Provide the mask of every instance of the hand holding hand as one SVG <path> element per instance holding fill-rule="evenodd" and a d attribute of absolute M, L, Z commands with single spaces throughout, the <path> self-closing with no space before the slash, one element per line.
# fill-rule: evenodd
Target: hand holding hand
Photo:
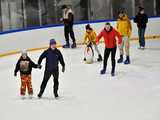
<path fill-rule="evenodd" d="M 38 65 L 38 68 L 41 69 L 42 67 L 42 65 Z"/>

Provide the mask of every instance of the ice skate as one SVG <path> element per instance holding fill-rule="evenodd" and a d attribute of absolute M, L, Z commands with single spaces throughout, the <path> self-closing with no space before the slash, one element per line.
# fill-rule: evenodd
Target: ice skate
<path fill-rule="evenodd" d="M 129 56 L 127 56 L 125 62 L 124 60 L 124 64 L 130 64 L 130 60 Z"/>
<path fill-rule="evenodd" d="M 123 61 L 123 55 L 120 55 L 120 57 L 117 62 L 118 63 L 122 63 Z"/>
<path fill-rule="evenodd" d="M 75 42 L 71 45 L 71 48 L 76 48 L 77 46 Z"/>

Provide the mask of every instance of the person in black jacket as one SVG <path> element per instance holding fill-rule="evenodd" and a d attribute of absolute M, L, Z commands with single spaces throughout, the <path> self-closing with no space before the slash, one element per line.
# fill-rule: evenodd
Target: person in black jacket
<path fill-rule="evenodd" d="M 148 21 L 148 17 L 144 12 L 144 8 L 140 7 L 139 6 L 139 11 L 135 18 L 134 17 L 134 22 L 137 23 L 138 30 L 139 40 L 140 49 L 144 49 L 145 47 L 145 32 Z"/>
<path fill-rule="evenodd" d="M 74 43 L 70 46 L 73 48 L 76 48 L 76 41 L 73 29 L 74 19 L 74 15 L 72 10 L 69 6 L 65 5 L 62 6 L 63 14 L 63 20 L 62 20 L 64 23 L 64 31 L 65 35 L 66 43 L 67 44 L 63 45 L 63 48 L 70 48 L 69 38 L 69 34 L 71 38 L 73 42 Z"/>
<path fill-rule="evenodd" d="M 17 76 L 17 72 L 20 71 L 21 83 L 20 96 L 21 94 L 22 98 L 24 98 L 26 90 L 26 86 L 27 87 L 29 96 L 32 97 L 33 93 L 33 90 L 31 80 L 31 76 L 32 68 L 40 68 L 40 66 L 36 64 L 28 57 L 27 52 L 28 51 L 22 51 L 22 54 L 17 63 L 16 66 L 14 73 L 15 76 Z"/>
<path fill-rule="evenodd" d="M 53 39 L 51 39 L 50 42 L 50 47 L 42 53 L 38 61 L 38 63 L 41 67 L 41 63 L 44 58 L 46 59 L 46 63 L 45 68 L 44 77 L 42 83 L 40 87 L 40 91 L 38 95 L 39 98 L 41 98 L 46 87 L 47 83 L 51 76 L 52 74 L 54 78 L 54 87 L 53 85 L 54 90 L 53 92 L 56 98 L 58 97 L 58 93 L 59 81 L 58 82 L 59 76 L 59 71 L 58 62 L 59 64 L 59 61 L 62 66 L 62 72 L 66 71 L 65 70 L 65 65 L 63 57 L 61 53 L 56 47 L 56 41 Z"/>

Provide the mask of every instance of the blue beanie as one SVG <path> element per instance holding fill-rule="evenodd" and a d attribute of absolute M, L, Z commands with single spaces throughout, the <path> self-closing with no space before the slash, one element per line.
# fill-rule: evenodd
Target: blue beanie
<path fill-rule="evenodd" d="M 56 44 L 56 43 L 55 39 L 51 39 L 50 41 L 50 45 Z"/>

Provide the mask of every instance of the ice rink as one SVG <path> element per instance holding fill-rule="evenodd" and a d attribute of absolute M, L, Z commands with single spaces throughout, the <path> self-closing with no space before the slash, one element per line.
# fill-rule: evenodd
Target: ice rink
<path fill-rule="evenodd" d="M 66 73 L 60 73 L 60 86 L 59 93 L 60 97 L 57 101 L 54 97 L 52 93 L 53 80 L 51 78 L 48 84 L 42 99 L 38 99 L 37 96 L 39 89 L 40 85 L 42 81 L 44 69 L 44 61 L 43 62 L 43 67 L 41 70 L 37 69 L 38 70 L 34 69 L 32 75 L 32 82 L 34 90 L 34 99 L 26 99 L 22 100 L 19 96 L 20 80 L 19 75 L 16 77 L 14 77 L 14 71 L 15 65 L 20 55 L 14 55 L 6 57 L 0 58 L 0 120 L 69 120 L 160 120 L 160 41 L 156 40 L 148 40 L 147 43 L 147 47 L 144 51 L 137 49 L 138 45 L 137 42 L 131 42 L 131 65 L 117 64 L 116 69 L 116 77 L 111 77 L 110 73 L 111 67 L 111 63 L 109 58 L 107 73 L 104 75 L 100 75 L 99 73 L 102 67 L 102 63 L 95 62 L 94 64 L 85 64 L 83 61 L 84 46 L 80 46 L 76 49 L 60 49 L 64 56 L 66 64 Z M 35 52 L 30 52 L 29 55 L 36 63 L 42 51 L 37 51 Z M 104 46 L 102 43 L 99 48 L 103 55 Z M 119 56 L 119 50 L 117 50 L 117 55 L 116 60 Z M 95 55 L 96 60 L 96 54 Z M 61 65 L 60 68 L 61 71 Z"/>

